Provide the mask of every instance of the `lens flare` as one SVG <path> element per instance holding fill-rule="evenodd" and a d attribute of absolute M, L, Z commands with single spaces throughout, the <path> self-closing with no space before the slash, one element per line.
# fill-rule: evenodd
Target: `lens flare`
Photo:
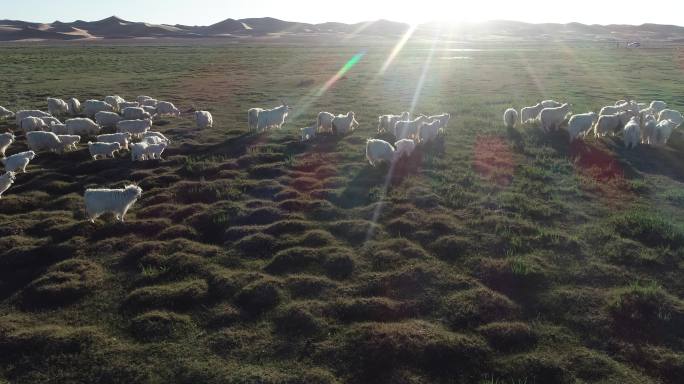
<path fill-rule="evenodd" d="M 320 88 L 315 95 L 315 97 L 320 97 L 329 89 L 361 60 L 365 55 L 365 53 L 358 53 L 349 60 L 344 64 L 342 68 Z"/>
<path fill-rule="evenodd" d="M 411 26 L 402 37 L 395 46 L 387 59 L 384 63 L 380 70 L 379 74 L 383 74 L 389 67 L 408 41 L 415 31 L 418 25 L 411 25 Z"/>

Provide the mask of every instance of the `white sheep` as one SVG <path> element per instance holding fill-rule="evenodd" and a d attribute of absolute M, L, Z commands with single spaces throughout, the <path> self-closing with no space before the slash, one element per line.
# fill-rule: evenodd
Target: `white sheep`
<path fill-rule="evenodd" d="M 149 145 L 147 142 L 141 142 L 137 143 L 130 144 L 131 160 L 134 161 L 142 161 L 147 160 L 147 149 Z"/>
<path fill-rule="evenodd" d="M 335 115 L 329 112 L 322 111 L 318 113 L 317 120 L 317 125 L 316 127 L 318 132 L 332 132 L 333 128 L 332 123 L 335 117 Z"/>
<path fill-rule="evenodd" d="M 633 116 L 632 112 L 626 111 L 622 111 L 615 114 L 603 115 L 599 116 L 598 120 L 594 128 L 594 133 L 596 137 L 603 137 L 607 135 L 612 135 L 616 133 L 626 125 Z"/>
<path fill-rule="evenodd" d="M 654 140 L 653 145 L 662 146 L 666 145 L 671 135 L 673 130 L 677 127 L 677 123 L 670 120 L 663 120 L 658 123 L 655 130 Z"/>
<path fill-rule="evenodd" d="M 658 121 L 670 120 L 671 121 L 676 124 L 675 128 L 679 127 L 683 122 L 684 124 L 684 118 L 680 112 L 675 110 L 669 109 L 664 109 L 659 113 L 658 117 Z"/>
<path fill-rule="evenodd" d="M 7 191 L 13 183 L 14 183 L 16 174 L 15 173 L 10 171 L 5 173 L 1 176 L 0 177 L 0 197 L 1 199 L 3 193 Z"/>
<path fill-rule="evenodd" d="M 606 106 L 601 109 L 599 113 L 599 116 L 606 115 L 614 115 L 620 113 L 620 112 L 629 110 L 632 106 L 629 102 L 624 102 L 621 104 L 609 106 Z"/>
<path fill-rule="evenodd" d="M 160 142 L 160 143 L 153 144 L 149 144 L 146 149 L 146 155 L 147 159 L 161 159 L 161 156 L 165 149 L 167 148 L 168 144 L 164 142 Z"/>
<path fill-rule="evenodd" d="M 5 153 L 8 147 L 14 142 L 15 138 L 14 134 L 12 133 L 4 133 L 0 134 L 0 157 L 5 157 Z"/>
<path fill-rule="evenodd" d="M 504 113 L 503 117 L 504 123 L 507 128 L 514 128 L 518 118 L 518 114 L 516 110 L 512 108 L 508 108 Z"/>
<path fill-rule="evenodd" d="M 121 113 L 124 120 L 142 120 L 151 118 L 151 114 L 144 109 L 140 107 L 129 107 L 122 110 Z"/>
<path fill-rule="evenodd" d="M 151 136 L 147 137 L 143 137 L 141 142 L 144 142 L 148 144 L 149 145 L 162 143 L 166 143 L 161 138 L 154 136 Z"/>
<path fill-rule="evenodd" d="M 97 100 L 86 100 L 81 106 L 84 114 L 92 119 L 96 114 L 98 112 L 105 111 L 110 112 L 114 112 L 114 107 L 106 102 Z"/>
<path fill-rule="evenodd" d="M 196 111 L 195 114 L 195 118 L 197 126 L 200 129 L 209 128 L 213 127 L 213 117 L 211 113 L 207 111 Z"/>
<path fill-rule="evenodd" d="M 61 141 L 57 135 L 51 132 L 34 131 L 26 133 L 26 139 L 28 148 L 35 152 L 45 151 L 56 152 L 61 152 L 64 146 Z"/>
<path fill-rule="evenodd" d="M 10 172 L 15 172 L 20 169 L 24 174 L 26 171 L 26 167 L 36 156 L 35 152 L 31 150 L 19 153 L 18 153 L 8 157 L 0 159 L 0 161 L 5 165 L 5 171 Z"/>
<path fill-rule="evenodd" d="M 316 137 L 317 129 L 317 127 L 313 126 L 310 127 L 300 128 L 300 131 L 301 141 L 307 141 L 312 139 Z"/>
<path fill-rule="evenodd" d="M 92 135 L 97 135 L 100 131 L 100 126 L 89 118 L 75 118 L 66 120 L 65 124 L 67 128 L 67 134 L 72 135 L 79 135 L 83 136 Z"/>
<path fill-rule="evenodd" d="M 128 150 L 130 140 L 131 140 L 132 136 L 130 132 L 126 132 L 122 133 L 104 134 L 96 136 L 96 142 L 109 143 L 119 143 L 121 148 Z"/>
<path fill-rule="evenodd" d="M 1 106 L 0 107 L 0 119 L 4 119 L 14 117 L 14 113 L 11 111 Z"/>
<path fill-rule="evenodd" d="M 410 157 L 415 149 L 416 145 L 415 141 L 411 139 L 403 139 L 398 141 L 394 143 L 395 151 L 393 160 L 395 161 L 400 159 L 403 157 Z"/>
<path fill-rule="evenodd" d="M 128 132 L 135 138 L 140 138 L 145 133 L 151 129 L 153 123 L 151 119 L 144 120 L 123 120 L 117 123 L 117 132 L 121 133 Z"/>
<path fill-rule="evenodd" d="M 70 115 L 74 116 L 78 115 L 81 111 L 81 104 L 79 100 L 75 98 L 71 98 L 67 101 L 68 105 L 68 111 Z"/>
<path fill-rule="evenodd" d="M 434 140 L 438 137 L 440 130 L 442 126 L 442 122 L 439 120 L 434 120 L 434 121 L 420 125 L 418 129 L 417 139 L 422 143 L 426 143 L 430 142 Z"/>
<path fill-rule="evenodd" d="M 417 138 L 418 132 L 420 128 L 423 124 L 427 123 L 428 117 L 422 115 L 411 121 L 398 121 L 393 128 L 394 135 L 398 140 L 410 138 Z"/>
<path fill-rule="evenodd" d="M 179 109 L 175 107 L 174 103 L 164 101 L 160 101 L 156 106 L 156 111 L 159 116 L 168 116 L 179 117 L 181 113 Z"/>
<path fill-rule="evenodd" d="M 657 120 L 654 115 L 648 114 L 642 118 L 641 136 L 641 140 L 642 144 L 648 144 L 650 145 L 655 143 L 655 137 L 657 122 Z"/>
<path fill-rule="evenodd" d="M 387 132 L 392 132 L 396 122 L 401 121 L 410 121 L 410 112 L 403 112 L 399 115 L 383 115 L 378 118 L 379 122 L 378 129 L 378 133 Z"/>
<path fill-rule="evenodd" d="M 451 115 L 448 113 L 442 113 L 444 114 L 436 115 L 428 117 L 428 121 L 432 122 L 437 121 L 441 122 L 440 123 L 440 129 L 446 129 L 450 120 Z M 517 117 L 517 112 L 516 115 Z"/>
<path fill-rule="evenodd" d="M 665 101 L 654 100 L 649 104 L 650 109 L 654 111 L 656 116 L 663 110 L 667 108 L 667 103 L 663 102 Z"/>
<path fill-rule="evenodd" d="M 148 106 L 141 106 L 141 108 L 149 115 L 147 116 L 152 116 L 157 117 L 157 109 L 156 107 Z"/>
<path fill-rule="evenodd" d="M 355 128 L 359 126 L 359 123 L 355 119 L 355 113 L 350 111 L 345 115 L 339 115 L 334 118 L 332 122 L 333 129 L 333 133 L 337 135 L 344 135 L 354 131 Z"/>
<path fill-rule="evenodd" d="M 634 116 L 630 120 L 625 126 L 623 130 L 623 138 L 624 144 L 627 149 L 634 148 L 639 144 L 641 140 L 640 123 L 638 117 Z"/>
<path fill-rule="evenodd" d="M 543 107 L 541 103 L 535 104 L 537 105 L 527 107 L 523 107 L 520 112 L 521 124 L 524 124 L 536 120 Z"/>
<path fill-rule="evenodd" d="M 562 106 L 564 104 L 553 100 L 545 100 L 540 102 L 542 109 L 545 108 L 557 108 Z"/>
<path fill-rule="evenodd" d="M 58 119 L 54 117 L 50 116 L 51 117 L 43 117 L 41 118 L 47 127 L 48 127 L 54 124 L 61 124 L 61 121 Z"/>
<path fill-rule="evenodd" d="M 142 135 L 143 139 L 153 137 L 159 140 L 158 142 L 170 143 L 171 141 L 164 135 L 160 132 L 154 131 L 150 131 L 146 132 Z"/>
<path fill-rule="evenodd" d="M 95 161 L 99 157 L 105 158 L 110 157 L 115 158 L 115 153 L 121 150 L 121 145 L 117 142 L 112 143 L 96 142 L 88 142 L 89 153 Z"/>
<path fill-rule="evenodd" d="M 614 103 L 614 106 L 619 106 L 624 104 L 628 102 L 627 100 L 619 100 Z"/>
<path fill-rule="evenodd" d="M 79 135 L 58 135 L 59 140 L 61 141 L 62 145 L 61 151 L 72 150 L 76 150 L 77 148 L 77 144 L 80 142 L 81 138 Z"/>
<path fill-rule="evenodd" d="M 64 135 L 68 134 L 68 130 L 66 124 L 54 124 L 50 125 L 50 131 L 58 135 Z"/>
<path fill-rule="evenodd" d="M 15 115 L 15 119 L 17 127 L 21 127 L 21 122 L 24 118 L 31 117 L 43 118 L 46 117 L 52 117 L 49 113 L 38 110 L 19 110 L 21 111 L 17 111 Z"/>
<path fill-rule="evenodd" d="M 53 115 L 60 115 L 67 114 L 69 110 L 69 106 L 67 102 L 61 99 L 48 97 L 47 100 L 48 112 Z"/>
<path fill-rule="evenodd" d="M 256 131 L 258 127 L 258 116 L 260 112 L 264 110 L 265 109 L 259 108 L 252 108 L 248 110 L 248 125 L 249 131 Z"/>
<path fill-rule="evenodd" d="M 121 116 L 114 112 L 100 111 L 95 114 L 95 119 L 98 125 L 104 128 L 108 128 L 115 127 L 118 122 L 122 120 Z"/>
<path fill-rule="evenodd" d="M 280 129 L 285 122 L 285 120 L 291 108 L 284 103 L 284 104 L 278 107 L 271 109 L 263 110 L 258 113 L 257 124 L 257 131 L 261 132 L 271 128 L 275 128 Z"/>
<path fill-rule="evenodd" d="M 133 107 L 139 107 L 140 105 L 137 101 L 134 101 L 130 102 L 123 102 L 119 104 L 119 111 L 120 111 L 126 108 Z"/>
<path fill-rule="evenodd" d="M 87 189 L 84 195 L 86 215 L 89 220 L 94 223 L 99 216 L 105 213 L 114 213 L 117 220 L 123 221 L 127 212 L 142 194 L 142 189 L 134 185 L 129 185 L 122 189 Z"/>
<path fill-rule="evenodd" d="M 153 98 L 149 96 L 138 96 L 136 99 L 136 101 L 140 104 L 138 105 L 143 105 L 143 103 L 147 100 L 152 100 Z"/>
<path fill-rule="evenodd" d="M 545 108 L 539 113 L 539 117 L 541 124 L 541 128 L 546 132 L 550 131 L 549 130 L 558 128 L 564 121 L 566 116 L 570 111 L 571 105 L 566 103 L 558 107 L 549 108 Z"/>
<path fill-rule="evenodd" d="M 105 102 L 109 104 L 113 107 L 115 112 L 121 111 L 120 110 L 120 105 L 125 102 L 125 99 L 117 95 L 112 95 L 114 96 L 106 96 L 104 99 Z"/>
<path fill-rule="evenodd" d="M 366 145 L 366 157 L 370 164 L 370 165 L 374 167 L 378 164 L 382 162 L 391 163 L 394 158 L 395 149 L 391 144 L 383 140 L 375 139 L 368 139 Z"/>
<path fill-rule="evenodd" d="M 151 98 L 143 100 L 141 103 L 140 102 L 141 106 L 153 107 L 157 107 L 160 102 L 156 99 Z"/>
<path fill-rule="evenodd" d="M 572 115 L 569 121 L 568 126 L 568 130 L 570 142 L 572 142 L 577 139 L 581 136 L 585 136 L 592 128 L 594 124 L 598 118 L 598 115 L 594 112 L 588 112 L 590 113 L 578 114 Z"/>
<path fill-rule="evenodd" d="M 47 128 L 47 124 L 40 118 L 36 117 L 27 117 L 22 119 L 20 123 L 19 128 L 24 132 L 41 131 L 46 128 Z"/>

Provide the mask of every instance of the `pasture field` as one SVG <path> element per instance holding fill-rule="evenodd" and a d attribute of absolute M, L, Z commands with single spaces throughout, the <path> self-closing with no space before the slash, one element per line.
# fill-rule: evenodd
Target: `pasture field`
<path fill-rule="evenodd" d="M 86 99 L 118 94 L 129 100 L 143 94 L 174 102 L 181 110 L 206 109 L 214 115 L 214 128 L 200 131 L 189 118 L 164 120 L 156 127 L 173 141 L 163 160 L 133 163 L 127 158 L 92 161 L 83 143 L 77 152 L 61 155 L 41 153 L 0 200 L 0 383 L 516 383 L 678 383 L 684 372 L 684 135 L 675 131 L 667 147 L 625 150 L 619 137 L 568 144 L 564 132 L 545 134 L 531 125 L 506 130 L 501 113 L 551 98 L 572 103 L 574 113 L 596 110 L 619 99 L 666 100 L 673 109 L 684 109 L 684 50 L 629 50 L 577 45 L 489 46 L 481 50 L 456 50 L 450 45 L 410 42 L 381 74 L 393 46 L 339 41 L 335 46 L 269 43 L 106 45 L 0 45 L 0 105 L 13 109 L 46 108 L 46 96 Z M 392 169 L 370 167 L 365 159 L 365 140 L 376 136 L 377 115 L 408 110 L 424 114 L 452 113 L 445 136 Z M 144 193 L 122 224 L 103 216 L 94 225 L 84 220 L 83 193 L 87 187 L 118 188 L 129 182 L 139 183 Z M 323 136 L 301 143 L 297 129 L 312 125 L 318 111 L 355 112 L 361 127 L 347 137 Z M 277 106 L 282 98 L 294 108 L 283 130 L 257 135 L 247 133 L 246 109 Z M 326 83 L 356 54 L 361 58 L 327 88 Z M 21 136 L 8 153 L 26 150 Z M 12 128 L 13 122 L 1 122 L 0 131 Z"/>

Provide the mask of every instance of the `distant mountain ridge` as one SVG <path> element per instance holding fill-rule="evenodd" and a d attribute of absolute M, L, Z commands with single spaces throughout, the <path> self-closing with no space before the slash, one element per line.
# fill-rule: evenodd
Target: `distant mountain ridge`
<path fill-rule="evenodd" d="M 299 35 L 351 35 L 395 37 L 402 34 L 411 28 L 408 24 L 384 20 L 351 24 L 332 22 L 314 24 L 286 21 L 269 17 L 259 18 L 233 19 L 229 18 L 208 26 L 169 25 L 127 21 L 114 16 L 91 22 L 80 20 L 69 22 L 39 23 L 15 20 L 0 20 L 0 41 L 41 40 L 115 39 L 152 38 L 175 38 L 244 37 Z M 672 25 L 644 24 L 638 26 L 630 25 L 587 25 L 579 23 L 555 24 L 534 24 L 515 21 L 495 20 L 486 22 L 464 23 L 446 26 L 440 23 L 429 23 L 418 26 L 414 32 L 420 36 L 442 35 L 461 40 L 571 40 L 614 41 L 637 40 L 668 41 L 684 42 L 684 27 Z"/>

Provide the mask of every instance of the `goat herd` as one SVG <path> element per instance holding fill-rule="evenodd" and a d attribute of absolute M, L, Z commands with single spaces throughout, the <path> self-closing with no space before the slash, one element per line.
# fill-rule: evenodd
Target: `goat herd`
<path fill-rule="evenodd" d="M 672 109 L 667 109 L 667 104 L 663 101 L 653 101 L 649 104 L 639 103 L 633 100 L 619 100 L 615 104 L 603 107 L 598 114 L 591 112 L 580 114 L 571 114 L 569 103 L 562 104 L 553 100 L 545 100 L 533 106 L 521 108 L 519 121 L 523 124 L 537 121 L 545 132 L 567 126 L 567 130 L 571 142 L 577 139 L 586 137 L 592 130 L 596 137 L 603 137 L 622 133 L 625 148 L 633 148 L 640 144 L 662 146 L 666 144 L 674 130 L 684 122 L 684 118 L 680 112 Z M 504 113 L 503 117 L 505 125 L 509 128 L 513 128 L 518 120 L 518 112 L 512 108 L 508 108 Z"/>
<path fill-rule="evenodd" d="M 93 159 L 112 157 L 121 150 L 128 150 L 133 161 L 159 159 L 170 142 L 162 133 L 151 131 L 155 119 L 166 116 L 177 117 L 183 115 L 171 102 L 159 101 L 148 96 L 138 96 L 136 101 L 128 102 L 119 96 L 107 96 L 104 101 L 88 100 L 81 104 L 75 97 L 68 100 L 47 98 L 48 112 L 37 110 L 24 110 L 14 113 L 0 106 L 0 119 L 15 118 L 18 129 L 24 133 L 29 150 L 5 157 L 5 152 L 16 138 L 12 132 L 0 134 L 0 154 L 6 171 L 0 178 L 0 197 L 14 183 L 17 171 L 26 172 L 26 167 L 39 151 L 59 153 L 75 150 L 82 136 L 94 137 L 96 141 L 86 143 Z M 640 143 L 652 145 L 665 145 L 674 129 L 684 122 L 683 114 L 668 108 L 665 102 L 655 100 L 649 105 L 620 99 L 615 105 L 603 107 L 599 114 L 592 112 L 569 116 L 571 105 L 548 100 L 520 110 L 520 123 L 539 122 L 544 131 L 566 127 L 571 141 L 584 137 L 592 130 L 597 138 L 622 132 L 626 148 L 634 147 Z M 383 115 L 378 117 L 378 133 L 392 133 L 396 139 L 394 145 L 380 139 L 368 139 L 366 143 L 366 158 L 373 167 L 382 162 L 392 163 L 412 154 L 417 145 L 433 142 L 447 126 L 451 116 L 447 113 L 431 116 L 420 115 L 412 120 L 408 111 L 398 115 Z M 117 220 L 123 221 L 125 214 L 141 195 L 141 187 L 129 185 L 122 189 L 87 189 L 84 196 L 87 217 L 92 221 L 104 213 L 113 213 Z M 342 135 L 352 132 L 359 125 L 353 112 L 337 115 L 327 112 L 320 112 L 314 125 L 300 129 L 301 141 L 308 141 L 320 133 Z M 249 131 L 259 132 L 282 127 L 291 108 L 284 102 L 281 106 L 271 109 L 252 108 L 247 112 Z M 191 111 L 199 129 L 213 126 L 213 117 L 208 111 Z M 518 120 L 518 112 L 510 107 L 503 113 L 506 127 L 513 128 Z M 56 116 L 71 116 L 63 124 Z M 105 128 L 116 132 L 101 133 Z"/>

